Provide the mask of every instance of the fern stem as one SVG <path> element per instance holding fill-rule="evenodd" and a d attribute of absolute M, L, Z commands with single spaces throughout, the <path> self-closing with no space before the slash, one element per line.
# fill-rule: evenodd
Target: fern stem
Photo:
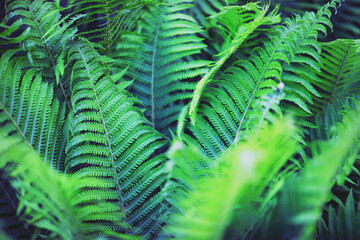
<path fill-rule="evenodd" d="M 261 82 L 262 81 L 270 62 L 271 62 L 275 53 L 280 45 L 280 44 L 282 41 L 292 29 L 287 29 L 286 31 L 279 40 L 273 50 L 270 57 L 262 71 L 261 75 L 253 91 L 246 108 L 244 112 L 234 139 L 233 144 L 235 143 L 236 144 L 240 139 L 240 134 L 242 125 L 244 121 L 246 115 L 249 109 L 253 99 Z M 297 25 L 292 26 L 293 29 L 297 28 L 299 24 L 295 24 Z"/>
<path fill-rule="evenodd" d="M 109 47 L 109 31 L 110 33 L 109 26 L 109 8 L 107 0 L 105 3 L 106 5 L 105 10 L 106 8 L 106 22 L 107 20 L 106 25 L 106 50 L 105 55 L 108 55 Z"/>
<path fill-rule="evenodd" d="M 33 17 L 35 23 L 42 38 L 44 35 L 44 34 L 34 13 L 30 6 L 29 2 L 26 0 L 26 2 L 27 6 Z M 56 65 L 56 63 L 52 53 L 47 43 L 43 41 L 42 41 L 44 45 L 49 57 L 54 69 L 55 69 Z M 70 109 L 71 107 L 67 99 L 67 95 L 66 95 L 64 87 L 61 81 L 59 81 L 59 83 L 62 93 L 64 96 L 64 101 L 65 101 L 68 108 Z"/>
<path fill-rule="evenodd" d="M 332 101 L 334 97 L 335 91 L 338 85 L 340 78 L 340 76 L 342 72 L 343 67 L 350 50 L 350 46 L 349 46 L 344 57 L 344 58 L 342 62 L 336 78 L 336 80 L 333 87 L 329 98 L 328 103 L 332 103 Z"/>
<path fill-rule="evenodd" d="M 99 99 L 96 92 L 96 88 L 93 81 L 88 64 L 87 65 L 86 59 L 81 50 L 74 40 L 72 40 L 74 44 L 78 50 L 83 60 L 92 88 L 96 101 L 97 107 L 98 107 L 102 123 L 107 141 L 107 147 L 108 147 L 111 159 L 114 176 L 116 185 L 120 198 L 121 206 L 125 214 L 124 215 L 124 220 L 128 225 L 128 222 L 126 216 L 126 209 L 124 205 L 124 198 L 122 194 L 122 189 L 120 185 L 118 180 L 119 178 L 118 174 L 116 170 L 116 166 L 113 152 L 112 151 L 110 139 L 108 131 L 107 132 L 106 122 L 101 109 Z M 125 232 L 128 233 L 128 229 L 126 227 Z"/>
<path fill-rule="evenodd" d="M 25 142 L 30 148 L 31 149 L 37 154 L 37 152 L 36 152 L 31 144 L 21 130 L 18 125 L 15 121 L 11 115 L 6 109 L 2 102 L 0 102 L 0 108 L 3 109 L 3 110 L 8 117 L 10 119 L 12 123 L 15 127 L 17 131 L 21 136 L 24 140 Z"/>
<path fill-rule="evenodd" d="M 154 40 L 153 51 L 152 59 L 151 74 L 151 119 L 153 128 L 155 128 L 156 124 L 155 123 L 155 108 L 154 91 L 154 87 L 155 69 L 155 62 L 158 38 L 159 38 L 160 27 L 162 22 L 165 10 L 166 9 L 164 9 L 160 17 L 157 28 L 156 33 Z"/>

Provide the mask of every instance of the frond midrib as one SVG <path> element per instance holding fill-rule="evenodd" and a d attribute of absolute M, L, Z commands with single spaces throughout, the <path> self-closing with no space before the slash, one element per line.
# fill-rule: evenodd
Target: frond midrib
<path fill-rule="evenodd" d="M 86 61 L 86 59 L 81 50 L 74 40 L 72 40 L 74 44 L 78 50 L 81 56 L 85 66 L 87 74 L 88 74 L 89 80 L 91 84 L 93 93 L 95 97 L 97 106 L 99 110 L 100 116 L 104 130 L 105 136 L 106 136 L 107 146 L 110 154 L 112 167 L 113 169 L 114 176 L 114 180 L 116 184 L 116 187 L 118 191 L 120 197 L 121 205 L 122 208 L 125 213 L 124 216 L 124 221 L 128 224 L 127 218 L 126 215 L 126 211 L 124 203 L 124 198 L 122 193 L 122 189 L 120 185 L 118 180 L 119 178 L 118 174 L 116 170 L 116 166 L 113 151 L 112 153 L 111 143 L 108 131 L 106 126 L 106 122 L 104 117 L 103 114 L 102 109 L 100 106 L 98 95 L 97 95 L 94 83 L 89 67 Z M 126 227 L 125 232 L 129 231 Z"/>
<path fill-rule="evenodd" d="M 155 101 L 154 90 L 155 70 L 155 62 L 157 50 L 157 46 L 159 35 L 160 29 L 164 15 L 165 11 L 167 7 L 165 7 L 162 12 L 159 20 L 154 40 L 153 47 L 153 52 L 151 62 L 152 62 L 151 69 L 151 81 L 150 79 L 151 87 L 151 120 L 153 128 L 155 128 L 156 124 L 155 123 Z"/>
<path fill-rule="evenodd" d="M 336 89 L 338 85 L 342 72 L 342 70 L 344 66 L 348 56 L 351 46 L 349 45 L 346 52 L 344 57 L 341 63 L 341 65 L 339 69 L 338 73 L 336 77 L 336 79 L 331 92 L 328 100 L 327 103 L 331 104 L 335 94 Z"/>
<path fill-rule="evenodd" d="M 239 126 L 234 139 L 233 142 L 233 143 L 237 143 L 239 141 L 240 137 L 241 128 L 244 121 L 247 113 L 253 100 L 259 86 L 263 79 L 269 64 L 273 59 L 274 55 L 278 48 L 281 44 L 283 40 L 291 30 L 296 29 L 299 25 L 300 24 L 295 24 L 292 26 L 293 27 L 286 30 L 286 31 L 278 41 L 276 46 L 274 48 L 264 68 L 252 94 L 249 100 L 245 110 L 242 116 L 242 118 L 239 124 Z"/>
<path fill-rule="evenodd" d="M 20 134 L 24 141 L 30 148 L 31 149 L 36 153 L 36 152 L 33 147 L 28 140 L 21 130 L 19 126 L 11 115 L 5 107 L 1 101 L 0 102 L 0 109 L 1 107 L 6 115 L 7 115 L 8 119 L 10 119 L 11 122 L 15 127 L 18 133 L 19 134 Z"/>

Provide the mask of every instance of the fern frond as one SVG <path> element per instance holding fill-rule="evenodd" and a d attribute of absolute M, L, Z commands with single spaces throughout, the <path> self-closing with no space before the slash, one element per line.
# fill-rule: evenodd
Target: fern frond
<path fill-rule="evenodd" d="M 357 47 L 356 40 L 337 40 L 335 41 L 321 44 L 321 61 L 320 72 L 317 74 L 320 81 L 315 82 L 312 78 L 305 78 L 314 84 L 322 97 L 315 98 L 315 102 L 313 107 L 315 111 L 322 112 L 322 108 L 335 99 L 341 97 L 349 96 L 353 94 L 358 94 L 360 91 L 360 52 Z"/>
<path fill-rule="evenodd" d="M 65 119 L 65 108 L 54 96 L 52 86 L 41 82 L 41 72 L 37 69 L 24 70 L 23 68 L 27 66 L 27 59 L 13 56 L 17 53 L 16 49 L 5 53 L 0 60 L 1 64 L 0 69 L 0 116 L 1 128 L 5 130 L 8 135 L 18 135 L 22 137 L 24 142 L 37 153 L 41 155 L 46 163 L 52 168 L 58 171 L 63 171 L 63 165 L 65 157 L 65 151 L 66 139 L 62 131 L 64 127 Z"/>
<path fill-rule="evenodd" d="M 314 235 L 315 227 L 322 214 L 322 208 L 324 203 L 328 201 L 331 188 L 335 182 L 336 175 L 343 159 L 347 157 L 349 151 L 358 152 L 359 150 L 358 137 L 360 133 L 359 129 L 360 119 L 359 111 L 350 110 L 344 118 L 343 125 L 336 125 L 335 141 L 330 140 L 311 145 L 311 152 L 312 158 L 307 160 L 305 166 L 297 177 L 296 173 L 287 179 L 279 197 L 277 205 L 268 223 L 272 226 L 267 231 L 267 240 L 271 235 L 271 238 L 280 239 L 288 239 L 296 236 L 302 239 L 309 239 Z"/>
<path fill-rule="evenodd" d="M 210 23 L 210 19 L 208 18 L 219 12 L 226 6 L 230 3 L 234 3 L 235 1 L 212 0 L 211 0 L 198 0 L 194 2 L 194 7 L 188 10 L 188 14 L 194 17 L 201 25 L 202 26 L 208 27 Z"/>
<path fill-rule="evenodd" d="M 15 189 L 11 185 L 7 180 L 6 174 L 1 169 L 0 176 L 0 229 L 9 236 L 10 236 L 16 239 L 30 239 L 33 234 L 34 229 L 26 223 L 26 221 L 17 215 L 17 211 L 19 203 L 17 198 Z"/>
<path fill-rule="evenodd" d="M 352 191 L 347 196 L 345 204 L 339 201 L 336 211 L 333 206 L 329 206 L 328 210 L 327 225 L 323 220 L 318 223 L 317 232 L 317 238 L 321 240 L 332 239 L 356 239 L 360 237 L 360 233 L 357 229 L 360 221 L 360 211 L 358 202 L 354 199 Z"/>
<path fill-rule="evenodd" d="M 271 183 L 279 170 L 295 150 L 296 142 L 292 137 L 296 130 L 290 122 L 285 121 L 278 123 L 272 127 L 262 129 L 259 135 L 254 137 L 247 142 L 233 147 L 221 156 L 217 164 L 213 163 L 206 167 L 197 166 L 193 163 L 214 162 L 210 159 L 201 162 L 199 155 L 192 154 L 191 147 L 178 147 L 178 143 L 172 148 L 173 166 L 170 170 L 171 181 L 166 186 L 176 185 L 168 188 L 167 197 L 176 206 L 175 216 L 171 216 L 166 229 L 167 233 L 172 234 L 178 239 L 187 239 L 191 238 L 202 239 L 222 239 L 228 231 L 234 231 L 238 234 L 226 237 L 243 236 L 251 229 L 257 220 L 255 215 L 263 211 L 269 200 L 260 203 L 265 190 Z M 228 229 L 232 224 L 237 226 L 233 229 Z M 172 200 L 180 197 L 180 201 Z M 262 207 L 255 207 L 258 203 Z M 271 194 L 269 190 L 265 195 Z"/>
<path fill-rule="evenodd" d="M 118 42 L 122 32 L 132 29 L 141 15 L 145 6 L 158 4 L 162 4 L 155 0 L 117 1 L 119 0 L 91 0 L 90 2 L 87 0 L 72 0 L 67 7 L 61 10 L 71 10 L 71 14 L 66 17 L 68 18 L 79 16 L 83 17 L 74 24 L 82 31 L 78 34 L 85 37 L 91 41 L 97 42 L 103 48 L 98 50 L 102 51 L 103 49 L 107 56 L 113 46 Z M 64 20 L 55 25 L 54 28 L 60 25 Z"/>
<path fill-rule="evenodd" d="M 204 90 L 209 84 L 216 73 L 229 57 L 233 55 L 238 48 L 248 37 L 256 29 L 261 25 L 277 23 L 280 19 L 275 10 L 270 13 L 266 16 L 265 15 L 269 7 L 260 8 L 258 4 L 249 3 L 243 6 L 225 8 L 224 11 L 219 13 L 220 22 L 225 26 L 219 28 L 229 34 L 229 38 L 227 38 L 223 46 L 222 52 L 218 54 L 220 58 L 206 74 L 205 74 L 197 85 L 189 109 L 189 113 L 192 123 L 195 124 L 196 114 L 199 102 Z M 217 18 L 215 14 L 214 18 Z"/>
<path fill-rule="evenodd" d="M 324 108 L 323 113 L 315 114 L 314 120 L 314 124 L 318 127 L 309 129 L 309 138 L 313 141 L 319 140 L 323 141 L 330 140 L 334 142 L 338 141 L 334 135 L 333 128 L 334 125 L 343 123 L 343 119 L 345 114 L 349 112 L 356 111 L 360 111 L 360 103 L 358 95 L 357 97 L 338 98 L 334 99 L 336 100 L 333 104 L 329 104 Z M 339 165 L 339 170 L 336 176 L 337 184 L 342 187 L 342 191 L 351 191 L 344 182 L 351 184 L 355 184 L 357 178 L 360 174 L 358 168 L 359 167 L 355 165 L 359 158 L 359 154 L 356 149 L 348 152 L 346 156 Z M 340 193 L 334 189 L 333 194 L 335 197 Z M 351 177 L 352 172 L 355 174 Z M 358 141 L 358 138 L 353 141 Z"/>
<path fill-rule="evenodd" d="M 185 145 L 181 140 L 177 139 L 173 141 L 168 153 L 170 159 L 167 163 L 166 169 L 168 173 L 166 183 L 162 191 L 168 203 L 171 204 L 171 208 L 166 208 L 166 210 L 170 212 L 167 214 L 172 214 L 175 212 L 184 214 L 191 204 L 190 203 L 182 207 L 182 199 L 186 199 L 191 192 L 199 190 L 198 188 L 203 178 L 212 175 L 211 171 L 214 166 L 214 162 L 208 159 L 195 148 Z"/>
<path fill-rule="evenodd" d="M 107 185 L 94 186 L 83 199 L 85 205 L 91 204 L 92 198 L 101 198 L 111 202 L 115 202 L 119 205 L 111 211 L 115 214 L 120 212 L 124 214 L 123 222 L 133 228 L 117 229 L 120 231 L 147 236 L 156 230 L 161 223 L 156 219 L 162 198 L 158 193 L 160 186 L 164 183 L 163 164 L 166 157 L 161 154 L 155 155 L 167 141 L 164 137 L 153 129 L 143 117 L 142 112 L 133 105 L 139 102 L 131 96 L 127 91 L 117 88 L 114 84 L 105 65 L 100 61 L 101 57 L 92 47 L 88 41 L 81 39 L 70 44 L 68 53 L 69 61 L 73 66 L 73 72 L 71 84 L 73 112 L 71 114 L 71 135 L 67 148 L 68 157 L 65 165 L 68 172 L 73 172 L 78 176 L 86 176 L 106 180 Z M 105 231 L 109 226 L 102 225 Z M 103 221 L 108 220 L 105 215 Z"/>
<path fill-rule="evenodd" d="M 258 125 L 260 119 L 256 117 L 259 110 L 259 103 L 264 96 L 273 94 L 272 88 L 276 87 L 279 82 L 283 82 L 285 86 L 284 91 L 286 100 L 298 103 L 302 102 L 303 96 L 317 94 L 313 87 L 300 78 L 302 74 L 315 74 L 317 67 L 316 63 L 312 58 L 318 59 L 316 37 L 319 31 L 325 31 L 325 26 L 330 25 L 329 18 L 329 8 L 335 7 L 335 1 L 319 10 L 317 14 L 308 13 L 304 16 L 285 20 L 284 25 L 277 26 L 264 44 L 264 48 L 256 47 L 248 60 L 240 60 L 234 63 L 232 67 L 226 69 L 223 74 L 219 76 L 209 84 L 204 91 L 199 107 L 199 115 L 195 120 L 197 125 L 181 124 L 184 128 L 179 130 L 181 138 L 186 139 L 194 138 L 201 146 L 202 150 L 206 155 L 214 157 L 225 150 L 231 144 L 247 137 L 247 129 Z M 281 114 L 282 110 L 299 109 L 298 105 L 288 107 L 280 101 L 281 112 L 279 108 L 268 111 L 268 119 L 274 118 L 270 115 Z M 290 82 L 299 77 L 301 81 L 295 84 Z M 291 93 L 294 88 L 299 89 L 298 93 Z M 309 65 L 303 61 L 309 58 Z M 186 116 L 183 121 L 187 120 Z"/>
<path fill-rule="evenodd" d="M 332 40 L 345 38 L 350 39 L 358 39 L 360 36 L 360 30 L 359 26 L 360 20 L 356 17 L 360 9 L 358 0 L 347 0 L 341 3 L 342 7 L 339 9 L 337 15 L 333 16 L 332 21 L 334 25 L 334 31 L 328 35 L 330 35 L 328 39 L 332 39 Z M 298 1 L 285 0 L 270 1 L 273 8 L 278 4 L 280 4 L 280 11 L 282 15 L 288 17 L 293 16 L 293 14 L 298 14 L 302 15 L 307 11 L 314 11 L 329 1 L 325 0 Z M 263 0 L 260 2 L 268 2 Z"/>
<path fill-rule="evenodd" d="M 29 64 L 27 58 L 14 56 L 19 52 L 16 50 L 9 50 L 0 58 L 0 130 L 3 135 L 19 136 L 25 144 L 31 149 L 40 155 L 47 166 L 59 172 L 63 171 L 64 167 L 66 139 L 66 134 L 63 134 L 65 120 L 65 108 L 54 96 L 52 86 L 46 83 L 42 83 L 42 75 L 39 69 L 26 69 Z M 3 187 L 1 190 L 1 200 L 7 201 L 7 204 L 1 205 L 0 211 L 1 213 L 0 218 L 5 221 L 4 230 L 13 237 L 19 238 L 22 236 L 28 239 L 34 230 L 26 225 L 20 224 L 16 220 L 19 216 L 15 208 L 17 207 L 17 200 L 13 193 L 13 188 L 7 187 L 6 175 L 2 174 L 1 183 Z M 23 225 L 23 231 L 17 227 Z M 14 232 L 9 229 L 18 229 Z"/>
<path fill-rule="evenodd" d="M 56 84 L 54 90 L 60 101 L 65 101 L 69 108 L 71 108 L 67 100 L 70 93 L 67 89 L 67 83 L 66 79 L 60 78 L 59 74 L 55 74 L 58 63 L 59 57 L 67 40 L 74 36 L 76 30 L 70 29 L 66 25 L 59 27 L 55 30 L 51 27 L 61 20 L 61 16 L 58 9 L 55 7 L 55 3 L 43 0 L 7 0 L 6 9 L 8 13 L 6 18 L 4 19 L 5 23 L 19 22 L 19 29 L 25 28 L 21 35 L 26 35 L 21 38 L 21 50 L 25 51 L 21 54 L 29 59 L 29 67 L 40 68 L 43 70 L 41 72 L 43 81 Z M 51 37 L 46 38 L 46 33 L 52 33 Z"/>
<path fill-rule="evenodd" d="M 22 139 L 18 137 L 8 136 L 6 132 L 0 131 L 0 154 L 1 158 L 0 167 L 4 168 L 9 173 L 8 178 L 19 195 L 20 203 L 17 211 L 25 218 L 28 223 L 36 227 L 39 231 L 32 237 L 43 237 L 51 239 L 98 239 L 98 237 L 117 237 L 117 239 L 131 239 L 131 237 L 126 235 L 115 232 L 116 227 L 122 223 L 120 220 L 115 218 L 107 219 L 106 223 L 109 227 L 108 234 L 99 226 L 103 223 L 89 221 L 100 217 L 115 208 L 115 203 L 110 203 L 104 204 L 102 200 L 95 201 L 91 209 L 84 208 L 78 203 L 83 197 L 83 190 L 80 186 L 86 185 L 91 186 L 106 185 L 107 183 L 102 181 L 88 178 L 77 178 L 73 176 L 58 174 L 48 168 L 41 160 L 38 155 L 27 146 L 22 143 Z"/>
<path fill-rule="evenodd" d="M 145 114 L 152 124 L 152 126 L 164 133 L 168 134 L 168 128 L 173 128 L 178 117 L 180 110 L 191 97 L 196 84 L 192 79 L 204 73 L 205 67 L 211 62 L 203 60 L 193 61 L 187 59 L 201 51 L 206 45 L 202 43 L 202 38 L 195 36 L 203 31 L 196 21 L 191 17 L 183 13 L 182 11 L 191 7 L 192 0 L 183 1 L 173 0 L 169 0 L 166 5 L 152 6 L 145 13 L 138 25 L 143 30 L 123 33 L 121 40 L 118 44 L 114 56 L 117 62 L 125 66 L 129 66 L 128 70 L 125 74 L 126 79 L 134 81 L 130 89 L 133 94 L 139 98 L 146 108 Z"/>

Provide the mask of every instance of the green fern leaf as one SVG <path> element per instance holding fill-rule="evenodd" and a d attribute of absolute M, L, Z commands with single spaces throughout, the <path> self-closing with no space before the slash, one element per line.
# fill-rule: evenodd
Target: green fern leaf
<path fill-rule="evenodd" d="M 33 227 L 27 225 L 26 221 L 16 214 L 19 203 L 16 194 L 16 192 L 5 178 L 5 175 L 2 171 L 0 174 L 0 215 L 1 213 L 0 222 L 0 226 L 1 230 L 9 236 L 18 239 L 28 239 L 32 236 L 34 231 Z"/>
<path fill-rule="evenodd" d="M 25 69 L 29 64 L 26 58 L 14 56 L 18 50 L 9 50 L 0 58 L 0 128 L 2 136 L 18 136 L 34 153 L 38 153 L 49 168 L 56 170 L 56 172 L 61 172 L 64 168 L 66 138 L 62 131 L 65 130 L 65 106 L 60 104 L 58 100 L 54 99 L 53 88 L 46 83 L 41 82 L 41 72 L 37 69 L 33 68 L 28 70 Z M 2 228 L 12 237 L 29 239 L 34 232 L 34 227 L 24 224 L 24 220 L 19 220 L 19 212 L 17 212 L 18 201 L 14 193 L 14 189 L 8 185 L 6 174 L 1 173 L 1 199 L 0 218 L 7 223 Z M 17 229 L 15 232 L 10 229 Z"/>
<path fill-rule="evenodd" d="M 147 10 L 138 25 L 139 31 L 127 32 L 122 35 L 121 42 L 119 42 L 113 55 L 119 63 L 129 67 L 125 77 L 130 80 L 134 79 L 134 82 L 130 89 L 133 94 L 139 98 L 146 108 L 145 114 L 151 122 L 153 127 L 166 134 L 169 134 L 168 128 L 173 128 L 178 117 L 180 110 L 191 97 L 195 84 L 192 79 L 204 73 L 205 67 L 211 62 L 202 60 L 194 61 L 186 60 L 199 53 L 206 45 L 202 43 L 202 38 L 195 36 L 203 31 L 196 21 L 191 17 L 181 12 L 191 7 L 192 0 L 185 1 L 171 0 L 165 5 L 153 6 Z"/>
<path fill-rule="evenodd" d="M 52 29 L 53 25 L 61 20 L 61 15 L 53 2 L 50 2 L 42 0 L 7 0 L 6 9 L 8 13 L 7 18 L 4 20 L 7 25 L 13 21 L 20 21 L 22 25 L 20 29 L 24 27 L 27 29 L 21 33 L 21 50 L 25 50 L 22 54 L 23 56 L 27 56 L 30 62 L 30 67 L 41 68 L 42 80 L 55 85 L 54 92 L 61 102 L 65 101 L 69 110 L 70 106 L 67 100 L 70 93 L 67 89 L 67 82 L 66 78 L 60 76 L 57 69 L 58 63 L 58 58 L 62 51 L 64 43 L 73 36 L 76 30 L 68 28 L 68 25 L 61 26 L 56 29 Z M 46 37 L 46 32 L 51 33 L 51 37 Z M 15 40 L 9 40 L 10 43 Z"/>
<path fill-rule="evenodd" d="M 295 150 L 296 142 L 292 136 L 296 131 L 290 122 L 283 121 L 270 128 L 262 129 L 260 134 L 245 143 L 235 146 L 222 155 L 216 164 L 212 161 L 196 153 L 197 149 L 186 147 L 179 142 L 175 142 L 170 151 L 171 156 L 169 181 L 164 189 L 168 201 L 174 205 L 174 214 L 169 217 L 168 226 L 165 231 L 179 239 L 223 239 L 232 221 L 236 222 L 234 227 L 236 234 L 232 236 L 245 236 L 246 232 L 250 231 L 254 223 L 267 204 L 268 200 L 260 204 L 260 197 L 263 193 L 271 199 L 271 191 L 264 193 L 264 190 L 268 187 L 279 170 Z M 254 207 L 258 204 L 263 207 Z"/>
<path fill-rule="evenodd" d="M 321 221 L 318 225 L 318 233 L 317 237 L 321 240 L 330 239 L 355 239 L 359 238 L 360 234 L 357 227 L 360 221 L 360 212 L 359 207 L 354 207 L 357 205 L 352 192 L 350 192 L 347 197 L 345 204 L 341 202 L 338 202 L 336 210 L 334 206 L 329 206 L 328 210 L 327 227 L 324 221 Z"/>
<path fill-rule="evenodd" d="M 91 192 L 84 196 L 83 203 L 90 206 L 93 198 L 99 198 L 118 203 L 118 207 L 112 210 L 114 214 L 120 213 L 124 214 L 123 222 L 133 228 L 118 229 L 118 231 L 147 236 L 154 232 L 159 227 L 161 222 L 156 219 L 163 198 L 157 193 L 164 180 L 163 168 L 162 164 L 166 157 L 162 155 L 154 155 L 167 141 L 164 137 L 151 128 L 143 117 L 141 112 L 133 105 L 139 102 L 131 96 L 128 92 L 118 89 L 114 84 L 105 65 L 100 61 L 101 57 L 94 50 L 89 42 L 84 40 L 80 40 L 69 44 L 69 62 L 73 65 L 72 88 L 72 100 L 73 110 L 71 114 L 71 135 L 67 148 L 68 157 L 65 164 L 68 172 L 73 172 L 79 176 L 84 176 L 106 180 L 107 184 L 93 187 Z M 103 216 L 98 219 L 106 221 L 109 216 Z M 102 230 L 107 230 L 109 226 L 104 225 Z"/>
<path fill-rule="evenodd" d="M 43 237 L 49 239 L 64 239 L 68 240 L 83 239 L 98 239 L 101 237 L 123 239 L 134 239 L 127 235 L 115 232 L 115 229 L 123 222 L 116 218 L 107 219 L 108 231 L 102 231 L 102 222 L 88 222 L 92 219 L 98 219 L 111 210 L 116 208 L 115 203 L 105 203 L 100 199 L 89 208 L 85 208 L 78 204 L 83 197 L 83 189 L 79 187 L 85 184 L 91 186 L 108 185 L 100 180 L 88 178 L 80 178 L 68 175 L 58 174 L 50 170 L 41 160 L 37 154 L 24 144 L 21 138 L 9 136 L 1 130 L 0 133 L 0 155 L 2 160 L 0 166 L 8 172 L 7 178 L 11 181 L 12 185 L 17 191 L 20 201 L 17 212 L 21 213 L 28 223 L 36 227 L 42 231 L 41 236 L 36 234 L 32 237 Z"/>
<path fill-rule="evenodd" d="M 192 123 L 195 124 L 196 112 L 203 92 L 210 82 L 216 73 L 229 57 L 232 56 L 239 47 L 255 29 L 264 24 L 268 24 L 277 23 L 280 19 L 275 10 L 265 17 L 268 7 L 261 8 L 256 4 L 247 4 L 240 7 L 225 8 L 224 12 L 218 13 L 225 16 L 220 16 L 222 23 L 227 27 L 221 30 L 228 32 L 230 35 L 229 43 L 225 45 L 225 49 L 218 55 L 221 57 L 213 66 L 202 78 L 196 87 L 193 98 L 190 104 L 189 113 Z"/>
<path fill-rule="evenodd" d="M 314 111 L 318 112 L 322 112 L 322 108 L 333 101 L 333 99 L 360 93 L 360 53 L 357 48 L 356 41 L 352 40 L 337 40 L 332 42 L 322 44 L 321 47 L 322 51 L 321 56 L 321 70 L 317 75 L 320 81 L 315 82 L 310 78 L 305 78 L 314 84 L 317 88 L 321 95 L 321 97 L 315 98 Z"/>
<path fill-rule="evenodd" d="M 287 179 L 278 199 L 278 203 L 268 222 L 271 226 L 270 228 L 263 228 L 267 230 L 266 240 L 270 237 L 277 239 L 288 239 L 296 236 L 302 239 L 310 239 L 314 234 L 316 223 L 321 217 L 323 204 L 328 202 L 331 188 L 335 182 L 335 178 L 343 159 L 347 157 L 349 151 L 358 152 L 359 150 L 358 138 L 359 134 L 360 115 L 358 110 L 350 110 L 344 118 L 343 124 L 336 125 L 336 130 L 334 137 L 337 141 L 331 140 L 310 144 L 312 159 L 305 159 L 306 164 L 299 174 L 294 174 Z"/>
<path fill-rule="evenodd" d="M 54 99 L 52 87 L 45 83 L 41 83 L 41 74 L 39 74 L 39 70 L 34 68 L 24 72 L 23 68 L 28 64 L 26 59 L 12 56 L 18 51 L 9 51 L 4 54 L 0 60 L 1 64 L 0 71 L 0 90 L 0 103 L 2 128 L 5 129 L 8 135 L 16 134 L 22 137 L 24 142 L 37 153 L 43 157 L 45 162 L 58 171 L 63 171 L 63 164 L 65 157 L 65 151 L 66 139 L 62 132 L 65 121 L 65 109 L 63 105 L 60 105 L 58 100 Z"/>
<path fill-rule="evenodd" d="M 199 107 L 199 115 L 196 119 L 195 127 L 188 124 L 180 124 L 185 127 L 177 132 L 183 133 L 179 136 L 184 139 L 194 138 L 200 144 L 202 152 L 209 156 L 215 157 L 233 143 L 248 137 L 247 129 L 257 126 L 261 118 L 256 117 L 259 111 L 259 103 L 264 96 L 271 95 L 275 86 L 282 80 L 285 84 L 285 101 L 280 102 L 281 109 L 267 111 L 267 118 L 271 121 L 272 115 L 287 111 L 292 108 L 301 113 L 299 106 L 309 108 L 303 100 L 303 96 L 310 96 L 317 93 L 312 86 L 303 80 L 293 80 L 305 74 L 311 74 L 315 76 L 317 65 L 304 63 L 304 53 L 311 51 L 312 57 L 305 57 L 318 59 L 316 38 L 318 31 L 323 31 L 325 26 L 330 24 L 328 18 L 330 13 L 328 9 L 335 6 L 335 1 L 319 10 L 317 14 L 309 13 L 304 16 L 285 20 L 284 26 L 277 26 L 269 36 L 269 40 L 265 42 L 263 48 L 258 47 L 254 49 L 248 60 L 240 60 L 234 63 L 232 67 L 226 69 L 223 74 L 218 77 L 209 84 L 204 91 Z M 298 104 L 290 107 L 282 102 L 286 103 L 290 100 Z M 299 91 L 290 94 L 292 86 Z M 301 81 L 295 85 L 291 81 Z"/>

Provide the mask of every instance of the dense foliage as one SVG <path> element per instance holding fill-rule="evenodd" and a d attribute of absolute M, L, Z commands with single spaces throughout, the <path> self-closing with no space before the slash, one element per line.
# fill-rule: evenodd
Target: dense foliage
<path fill-rule="evenodd" d="M 360 4 L 358 0 L 307 1 L 251 2 L 212 0 L 67 0 L 7 0 L 4 7 L 5 15 L 0 24 L 0 209 L 1 239 L 162 239 L 360 239 L 359 141 L 360 129 Z"/>

